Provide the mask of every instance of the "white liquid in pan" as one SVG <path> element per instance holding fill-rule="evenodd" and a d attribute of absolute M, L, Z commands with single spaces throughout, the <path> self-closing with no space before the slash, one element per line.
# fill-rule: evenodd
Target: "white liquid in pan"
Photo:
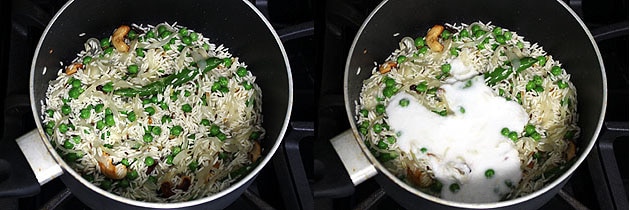
<path fill-rule="evenodd" d="M 418 159 L 426 159 L 435 176 L 443 185 L 441 193 L 442 198 L 454 201 L 477 203 L 495 202 L 500 200 L 502 196 L 511 191 L 509 185 L 517 185 L 522 176 L 520 166 L 519 154 L 514 144 L 508 137 L 501 135 L 501 129 L 507 127 L 511 131 L 521 133 L 528 120 L 528 116 L 524 109 L 517 103 L 495 95 L 490 87 L 485 85 L 483 77 L 479 76 L 471 79 L 468 88 L 465 81 L 442 85 L 449 108 L 449 113 L 446 117 L 438 115 L 417 102 L 414 97 L 402 91 L 393 97 L 386 109 L 390 127 L 401 135 L 397 139 L 397 143 L 402 152 L 413 153 Z M 399 106 L 399 101 L 406 98 L 411 102 L 405 107 Z M 493 170 L 494 174 L 489 179 L 486 175 L 487 170 Z M 459 190 L 450 190 L 453 183 L 458 186 Z M 425 152 L 420 151 L 425 148 Z"/>

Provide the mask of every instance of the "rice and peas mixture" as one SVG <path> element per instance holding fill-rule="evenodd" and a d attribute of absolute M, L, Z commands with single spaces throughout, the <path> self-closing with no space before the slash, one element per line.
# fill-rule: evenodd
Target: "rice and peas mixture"
<path fill-rule="evenodd" d="M 576 91 L 561 63 L 545 52 L 542 47 L 528 41 L 514 32 L 488 23 L 477 22 L 471 24 L 449 25 L 437 25 L 428 30 L 427 34 L 416 38 L 406 37 L 399 42 L 400 46 L 384 62 L 373 69 L 371 77 L 364 81 L 357 108 L 357 126 L 371 152 L 394 174 L 402 180 L 424 192 L 450 200 L 472 203 L 482 203 L 513 199 L 535 191 L 552 181 L 573 163 L 576 152 L 575 140 L 579 136 Z M 511 107 L 515 116 L 500 116 L 501 107 Z M 475 102 L 477 106 L 466 105 L 466 100 Z M 488 138 L 494 138 L 496 143 L 488 144 Z M 495 126 L 485 134 L 482 130 Z M 501 156 L 487 157 L 494 152 Z M 510 157 L 513 164 L 509 166 Z"/>
<path fill-rule="evenodd" d="M 261 90 L 255 82 L 256 78 L 238 58 L 231 55 L 225 47 L 211 43 L 201 34 L 175 24 L 162 23 L 156 26 L 148 25 L 123 25 L 116 29 L 111 36 L 100 39 L 91 38 L 86 41 L 85 47 L 69 65 L 58 71 L 56 80 L 51 81 L 47 90 L 45 103 L 42 107 L 44 127 L 52 145 L 70 166 L 87 180 L 103 189 L 131 199 L 154 202 L 174 202 L 191 200 L 208 196 L 226 188 L 250 171 L 258 162 L 261 152 L 260 142 L 265 132 L 262 127 Z"/>

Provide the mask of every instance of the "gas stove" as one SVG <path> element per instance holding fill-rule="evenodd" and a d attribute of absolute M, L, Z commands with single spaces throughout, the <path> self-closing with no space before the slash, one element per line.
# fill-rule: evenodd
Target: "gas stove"
<path fill-rule="evenodd" d="M 343 73 L 348 50 L 357 31 L 365 19 L 380 1 L 376 0 L 334 0 L 324 1 L 296 0 L 251 0 L 270 21 L 281 37 L 291 64 L 294 83 L 294 104 L 290 124 L 283 143 L 270 163 L 264 168 L 251 186 L 227 209 L 404 209 L 385 194 L 373 178 L 355 187 L 351 181 L 328 140 L 350 128 L 343 100 Z M 606 122 L 596 145 L 587 160 L 578 169 L 560 193 L 541 209 L 628 209 L 628 203 L 628 2 L 619 0 L 566 0 L 568 4 L 579 14 L 593 34 L 599 46 L 606 68 L 609 92 Z M 56 0 L 0 1 L 3 38 L 0 47 L 0 70 L 0 92 L 3 96 L 2 104 L 2 146 L 7 141 L 11 141 L 35 128 L 30 106 L 28 89 L 30 66 L 34 50 L 43 30 L 50 19 L 65 2 Z M 40 187 L 41 191 L 37 195 L 20 198 L 0 198 L 1 209 L 90 209 L 73 196 L 58 178 Z"/>

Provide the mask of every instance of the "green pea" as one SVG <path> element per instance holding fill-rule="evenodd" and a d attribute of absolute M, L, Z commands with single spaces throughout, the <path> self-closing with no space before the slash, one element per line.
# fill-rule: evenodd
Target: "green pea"
<path fill-rule="evenodd" d="M 137 74 L 138 72 L 138 65 L 134 64 L 133 64 L 129 66 L 128 67 L 128 73 L 131 74 Z"/>
<path fill-rule="evenodd" d="M 534 90 L 537 92 L 539 92 L 539 93 L 544 91 L 544 88 L 541 86 L 536 86 Z"/>
<path fill-rule="evenodd" d="M 533 78 L 534 84 L 538 86 L 538 85 L 542 85 L 543 83 L 543 78 L 541 76 L 537 75 L 536 74 Z"/>
<path fill-rule="evenodd" d="M 256 140 L 260 138 L 261 133 L 259 132 L 252 132 L 250 135 L 249 139 Z"/>
<path fill-rule="evenodd" d="M 166 162 L 167 164 L 171 164 L 172 166 L 174 157 L 173 155 L 168 155 L 166 159 Z"/>
<path fill-rule="evenodd" d="M 501 27 L 495 27 L 492 31 L 494 35 L 499 36 L 497 35 L 501 35 L 503 34 L 502 29 Z"/>
<path fill-rule="evenodd" d="M 113 147 L 113 145 L 109 144 L 104 144 L 103 146 L 107 148 L 112 149 Z M 104 139 L 104 135 L 102 138 Z"/>
<path fill-rule="evenodd" d="M 73 80 L 71 84 L 73 88 L 80 88 L 82 84 L 80 80 L 76 79 L 74 80 Z"/>
<path fill-rule="evenodd" d="M 478 45 L 477 43 L 477 48 L 478 50 L 482 50 L 485 49 L 485 44 L 483 43 L 479 43 Z"/>
<path fill-rule="evenodd" d="M 464 38 L 468 38 L 470 35 L 468 31 L 469 30 L 463 29 L 464 30 L 460 31 L 460 37 Z"/>
<path fill-rule="evenodd" d="M 55 124 L 55 122 L 54 121 L 50 121 L 46 123 L 46 128 L 54 128 Z"/>
<path fill-rule="evenodd" d="M 460 107 L 459 109 L 460 113 L 464 114 L 466 111 L 464 107 Z"/>
<path fill-rule="evenodd" d="M 383 141 L 384 140 L 379 140 L 377 144 L 378 148 L 382 149 L 386 149 L 388 148 L 388 144 Z"/>
<path fill-rule="evenodd" d="M 399 100 L 399 105 L 402 107 L 406 107 L 408 106 L 410 102 L 409 99 L 404 98 L 404 99 Z"/>
<path fill-rule="evenodd" d="M 167 30 L 166 26 L 162 25 L 159 25 L 157 29 L 158 33 L 164 33 L 166 30 L 167 32 Z"/>
<path fill-rule="evenodd" d="M 94 108 L 94 109 L 96 113 L 100 113 L 103 109 L 104 108 L 104 104 L 97 104 Z"/>
<path fill-rule="evenodd" d="M 80 118 L 84 119 L 88 119 L 90 117 L 91 113 L 91 109 L 87 108 L 83 108 L 85 109 L 81 109 L 80 114 Z"/>
<path fill-rule="evenodd" d="M 69 141 L 71 140 L 65 140 L 63 146 L 65 147 L 63 148 L 70 149 L 74 148 L 74 144 L 71 142 Z"/>
<path fill-rule="evenodd" d="M 151 106 L 147 107 L 143 110 L 148 113 L 149 116 L 153 116 L 151 115 L 155 114 L 156 111 L 155 108 L 154 108 Z"/>
<path fill-rule="evenodd" d="M 382 132 L 383 129 L 381 124 L 376 123 L 376 124 L 373 125 L 373 130 L 375 133 L 379 133 Z"/>
<path fill-rule="evenodd" d="M 557 83 L 557 85 L 560 89 L 564 89 L 568 87 L 568 83 L 561 80 L 560 79 Z"/>
<path fill-rule="evenodd" d="M 239 77 L 243 77 L 247 75 L 247 69 L 243 67 L 239 67 L 236 72 L 236 73 Z"/>
<path fill-rule="evenodd" d="M 525 132 L 527 135 L 531 135 L 532 134 L 535 132 L 536 132 L 535 126 L 531 124 L 527 124 L 525 127 Z"/>
<path fill-rule="evenodd" d="M 170 122 L 171 122 L 171 117 L 166 115 L 164 115 L 163 117 L 162 115 L 161 122 L 163 124 Z"/>
<path fill-rule="evenodd" d="M 417 37 L 414 41 L 415 46 L 417 47 L 421 47 L 425 45 L 425 42 L 423 37 Z"/>
<path fill-rule="evenodd" d="M 205 126 L 209 126 L 210 125 L 210 121 L 207 119 L 202 119 L 200 123 Z"/>
<path fill-rule="evenodd" d="M 163 50 L 167 51 L 172 49 L 170 44 L 166 44 L 162 46 Z"/>
<path fill-rule="evenodd" d="M 383 92 L 382 90 L 384 96 L 388 98 L 393 96 L 397 91 L 398 90 L 394 87 L 387 87 L 383 89 Z"/>
<path fill-rule="evenodd" d="M 213 124 L 210 129 L 210 134 L 211 136 L 215 136 L 219 134 L 220 132 L 221 134 L 220 127 L 218 125 L 214 124 Z"/>
<path fill-rule="evenodd" d="M 514 141 L 518 140 L 518 133 L 514 131 L 510 131 L 512 132 L 509 132 L 508 137 L 509 138 Z"/>
<path fill-rule="evenodd" d="M 517 46 L 519 49 L 523 49 L 524 48 L 524 44 L 523 43 L 519 41 L 518 43 L 517 41 Z"/>
<path fill-rule="evenodd" d="M 198 162 L 196 160 L 192 161 L 190 164 L 189 162 L 188 168 L 192 171 L 196 171 L 198 167 Z"/>
<path fill-rule="evenodd" d="M 199 36 L 196 32 L 194 32 L 190 34 L 190 36 L 192 39 L 194 41 L 198 40 Z"/>
<path fill-rule="evenodd" d="M 242 83 L 242 84 L 245 90 L 251 90 L 253 87 L 254 86 L 250 83 L 246 81 L 245 81 L 243 82 Z"/>
<path fill-rule="evenodd" d="M 227 87 L 222 87 L 218 90 L 220 90 L 220 92 L 224 93 L 228 93 L 229 92 L 229 88 Z"/>
<path fill-rule="evenodd" d="M 181 108 L 183 112 L 188 113 L 192 112 L 192 106 L 189 104 L 183 104 Z"/>
<path fill-rule="evenodd" d="M 505 127 L 501 129 L 500 133 L 504 136 L 508 136 L 510 132 L 510 130 L 506 127 Z"/>
<path fill-rule="evenodd" d="M 530 137 L 536 141 L 540 140 L 541 138 L 541 134 L 537 132 L 535 132 L 531 134 Z"/>
<path fill-rule="evenodd" d="M 145 133 L 143 136 L 143 141 L 147 143 L 149 143 L 153 141 L 153 136 L 149 133 Z"/>
<path fill-rule="evenodd" d="M 80 87 L 78 88 L 77 88 L 74 87 L 69 90 L 68 94 L 70 98 L 77 99 L 83 91 Z"/>
<path fill-rule="evenodd" d="M 160 108 L 163 110 L 168 110 L 168 106 L 165 102 L 161 102 L 160 104 Z"/>
<path fill-rule="evenodd" d="M 447 110 L 441 110 L 443 111 L 439 111 L 438 114 L 441 116 L 447 116 L 448 112 L 447 114 Z"/>
<path fill-rule="evenodd" d="M 67 115 L 71 113 L 71 107 L 69 105 L 65 104 L 64 104 L 61 109 L 63 115 Z"/>
<path fill-rule="evenodd" d="M 422 153 L 426 153 L 428 150 L 426 147 L 422 147 L 420 150 Z"/>
<path fill-rule="evenodd" d="M 104 50 L 104 54 L 109 55 L 113 53 L 113 48 L 111 47 L 106 48 Z"/>
<path fill-rule="evenodd" d="M 427 90 L 428 87 L 426 82 L 422 82 L 417 85 L 416 86 L 415 90 L 419 92 L 423 92 Z"/>
<path fill-rule="evenodd" d="M 110 46 L 110 44 L 109 37 L 107 37 L 100 40 L 100 45 L 102 48 L 106 48 Z"/>
<path fill-rule="evenodd" d="M 535 82 L 530 80 L 526 85 L 526 91 L 530 91 L 534 89 L 536 86 L 536 84 L 534 83 Z"/>
<path fill-rule="evenodd" d="M 124 166 L 129 167 L 130 165 L 130 163 L 128 159 L 127 158 L 123 158 L 121 161 L 121 164 L 126 165 Z"/>
<path fill-rule="evenodd" d="M 451 32 L 448 30 L 443 30 L 442 34 L 441 32 L 441 37 L 444 39 L 449 39 L 451 36 Z"/>
<path fill-rule="evenodd" d="M 377 104 L 375 108 L 376 113 L 381 114 L 385 113 L 385 105 L 381 104 Z"/>
<path fill-rule="evenodd" d="M 208 45 L 210 44 L 204 43 L 202 46 L 204 50 L 208 51 L 210 46 Z"/>
<path fill-rule="evenodd" d="M 221 132 L 217 134 L 216 137 L 221 141 L 227 140 L 225 139 L 227 138 L 226 134 L 225 134 Z"/>
<path fill-rule="evenodd" d="M 539 66 L 543 66 L 545 65 L 547 60 L 545 56 L 539 56 L 535 59 L 537 59 L 538 63 Z"/>
<path fill-rule="evenodd" d="M 454 48 L 450 48 L 450 54 L 454 56 L 458 56 L 459 54 L 459 52 L 457 48 L 453 47 Z"/>
<path fill-rule="evenodd" d="M 512 34 L 513 36 L 512 32 L 508 31 L 507 30 L 504 34 L 504 36 L 506 39 L 507 40 L 511 40 L 512 38 Z"/>
<path fill-rule="evenodd" d="M 183 128 L 181 126 L 177 125 L 173 127 L 172 127 L 170 131 L 170 134 L 174 136 L 177 136 L 181 134 L 182 131 L 183 133 Z"/>
<path fill-rule="evenodd" d="M 100 184 L 100 187 L 106 190 L 110 189 L 111 187 L 111 180 L 107 179 L 103 180 Z"/>
<path fill-rule="evenodd" d="M 384 80 L 385 86 L 388 87 L 393 87 L 396 85 L 396 81 L 393 78 L 387 77 Z"/>
<path fill-rule="evenodd" d="M 474 32 L 474 36 L 478 38 L 479 37 L 484 36 L 482 35 L 486 34 L 486 31 L 482 30 L 478 30 Z"/>
<path fill-rule="evenodd" d="M 502 35 L 497 35 L 495 38 L 496 41 L 501 44 L 506 44 L 506 38 Z"/>
<path fill-rule="evenodd" d="M 103 92 L 108 93 L 113 91 L 113 83 L 111 82 L 106 83 L 105 86 L 104 84 L 102 88 Z"/>
<path fill-rule="evenodd" d="M 129 173 L 127 173 L 127 177 L 129 180 L 133 180 L 139 177 L 139 175 L 137 171 L 135 170 L 131 170 L 131 172 Z"/>
<path fill-rule="evenodd" d="M 486 178 L 492 178 L 494 176 L 495 172 L 493 169 L 489 169 L 484 172 L 486 173 L 484 173 Z"/>
<path fill-rule="evenodd" d="M 141 48 L 136 48 L 136 55 L 139 57 L 145 57 L 145 53 L 143 49 Z"/>
<path fill-rule="evenodd" d="M 229 83 L 229 81 L 227 77 L 219 77 L 219 80 L 218 78 L 219 83 L 221 86 L 222 87 L 227 87 Z"/>
<path fill-rule="evenodd" d="M 227 159 L 229 157 L 227 153 L 223 152 L 222 152 L 218 154 L 219 159 L 222 160 Z"/>
<path fill-rule="evenodd" d="M 46 110 L 47 117 L 48 116 L 52 118 L 54 115 L 54 110 L 50 109 Z"/>
<path fill-rule="evenodd" d="M 427 46 L 423 46 L 417 51 L 421 54 L 425 54 L 428 50 L 428 47 Z"/>
<path fill-rule="evenodd" d="M 399 64 L 404 62 L 408 59 L 406 58 L 408 57 L 401 55 L 399 56 L 398 56 L 396 61 L 398 62 L 396 63 L 400 63 Z"/>
<path fill-rule="evenodd" d="M 107 126 L 111 126 L 110 127 L 115 125 L 115 121 L 113 115 L 106 115 L 105 118 L 105 122 Z"/>
<path fill-rule="evenodd" d="M 186 28 L 182 28 L 178 31 L 179 35 L 184 36 L 188 36 L 189 32 Z"/>
<path fill-rule="evenodd" d="M 85 65 L 89 64 L 92 60 L 92 57 L 91 56 L 87 56 L 83 58 L 83 64 Z"/>
<path fill-rule="evenodd" d="M 221 87 L 220 83 L 218 82 L 214 82 L 212 86 L 211 87 L 211 91 L 214 92 L 218 91 Z"/>
<path fill-rule="evenodd" d="M 363 117 L 368 117 L 368 113 L 369 114 L 368 110 L 364 109 L 362 109 L 359 111 L 360 113 Z"/>
<path fill-rule="evenodd" d="M 454 183 L 449 186 L 449 190 L 454 193 L 457 193 L 460 189 L 460 188 L 459 184 L 455 183 Z"/>
<path fill-rule="evenodd" d="M 135 112 L 132 111 L 127 114 L 127 118 L 130 122 L 134 122 L 135 121 L 137 117 L 135 113 Z"/>
<path fill-rule="evenodd" d="M 445 74 L 449 73 L 451 69 L 451 65 L 447 63 L 448 64 L 443 64 L 441 67 L 441 69 L 442 73 L 446 73 Z"/>
<path fill-rule="evenodd" d="M 130 30 L 127 35 L 128 39 L 132 40 L 137 38 L 137 34 L 134 30 Z"/>
<path fill-rule="evenodd" d="M 194 40 L 190 39 L 192 38 L 188 36 L 184 36 L 183 38 L 182 36 L 182 43 L 186 44 L 187 45 L 192 45 L 192 41 Z"/>
<path fill-rule="evenodd" d="M 96 128 L 100 130 L 104 128 L 105 126 L 106 125 L 104 120 L 99 120 L 98 122 L 97 120 L 96 127 Z"/>
<path fill-rule="evenodd" d="M 147 156 L 144 161 L 145 163 L 145 165 L 150 166 L 154 165 L 155 164 L 155 160 L 151 157 L 149 156 Z"/>
<path fill-rule="evenodd" d="M 551 71 L 552 75 L 557 76 L 561 74 L 562 72 L 562 71 L 561 67 L 557 66 L 553 66 L 551 69 Z"/>
<path fill-rule="evenodd" d="M 159 135 L 158 136 L 160 135 L 162 130 L 161 129 L 159 126 L 155 126 L 151 129 L 151 133 L 155 135 Z"/>

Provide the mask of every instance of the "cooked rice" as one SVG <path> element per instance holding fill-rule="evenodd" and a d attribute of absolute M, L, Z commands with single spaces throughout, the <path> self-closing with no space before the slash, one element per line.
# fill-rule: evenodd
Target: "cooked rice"
<path fill-rule="evenodd" d="M 519 102 L 530 117 L 529 123 L 535 126 L 537 133 L 541 135 L 538 141 L 522 132 L 514 143 L 519 153 L 523 176 L 519 184 L 513 188 L 512 192 L 504 197 L 505 200 L 516 198 L 536 191 L 555 179 L 566 167 L 570 166 L 573 160 L 570 153 L 575 154 L 575 140 L 579 136 L 576 89 L 570 81 L 570 76 L 563 68 L 560 74 L 553 75 L 550 70 L 555 66 L 562 67 L 561 63 L 545 52 L 542 47 L 535 43 L 531 43 L 515 33 L 487 23 L 478 22 L 473 24 L 449 25 L 445 27 L 452 33 L 451 38 L 439 38 L 445 49 L 441 52 L 428 51 L 422 54 L 421 46 L 417 48 L 412 37 L 405 37 L 400 42 L 400 48 L 395 50 L 385 61 L 398 63 L 389 73 L 382 73 L 375 67 L 370 78 L 364 81 L 356 111 L 358 127 L 372 153 L 395 175 L 413 185 L 407 178 L 407 168 L 426 169 L 434 183 L 429 187 L 417 187 L 422 191 L 438 196 L 441 189 L 426 161 L 417 159 L 412 155 L 401 153 L 396 143 L 386 143 L 387 149 L 380 149 L 378 144 L 388 137 L 396 137 L 396 131 L 386 127 L 378 134 L 371 129 L 375 123 L 388 125 L 388 115 L 375 113 L 375 107 L 379 104 L 387 105 L 390 99 L 382 94 L 385 87 L 384 79 L 391 78 L 396 81 L 395 91 L 405 91 L 413 96 L 429 110 L 446 110 L 446 102 L 440 99 L 440 90 L 436 88 L 445 83 L 455 81 L 450 75 L 443 75 L 443 79 L 437 79 L 442 73 L 440 66 L 458 57 L 480 75 L 491 72 L 498 67 L 510 69 L 512 65 L 517 66 L 519 58 L 544 56 L 546 60 L 543 66 L 538 62 L 519 73 L 513 72 L 510 76 L 494 85 L 489 85 L 497 95 Z M 536 75 L 543 77 L 542 92 L 525 89 L 528 83 Z M 436 93 L 415 91 L 415 86 L 425 81 L 429 90 L 433 89 Z M 477 37 L 471 33 L 472 25 L 477 25 L 487 33 Z M 502 44 L 498 43 L 493 32 L 495 28 L 501 36 L 512 35 Z M 559 88 L 558 83 L 562 80 L 568 84 L 565 88 Z M 470 34 L 466 39 L 460 35 L 464 29 Z M 406 61 L 400 63 L 396 62 L 399 56 L 405 56 Z M 367 113 L 365 117 L 360 111 Z M 431 187 L 439 186 L 437 190 Z"/>
<path fill-rule="evenodd" d="M 65 65 L 57 73 L 58 77 L 48 85 L 45 104 L 42 108 L 43 124 L 54 123 L 54 126 L 45 126 L 53 146 L 71 167 L 92 183 L 118 195 L 137 200 L 153 202 L 175 202 L 186 201 L 208 196 L 226 188 L 243 176 L 256 164 L 249 156 L 255 144 L 265 136 L 262 124 L 261 90 L 255 82 L 256 77 L 247 70 L 245 75 L 237 75 L 238 69 L 248 67 L 236 57 L 232 57 L 227 48 L 212 43 L 201 34 L 174 24 L 163 23 L 156 26 L 131 25 L 137 35 L 137 39 L 124 38 L 130 48 L 127 54 L 114 50 L 107 54 L 114 46 L 101 47 L 101 40 L 93 38 L 86 40 L 85 47 L 71 63 L 82 63 L 87 56 L 93 59 L 69 77 L 64 71 Z M 110 81 L 115 89 L 133 87 L 138 88 L 187 68 L 198 72 L 208 57 L 221 58 L 222 62 L 219 66 L 179 86 L 169 85 L 152 100 L 152 96 L 140 96 L 128 97 L 102 91 Z M 129 164 L 126 177 L 119 180 L 109 178 L 104 175 L 98 159 L 110 157 L 113 164 L 118 167 L 126 160 Z M 98 129 L 99 121 L 105 122 L 107 108 L 111 111 L 116 124 Z M 72 80 L 78 80 L 83 91 L 76 99 L 71 98 Z M 212 89 L 214 84 L 218 84 L 221 77 L 228 79 L 227 92 Z M 163 25 L 171 34 L 163 38 L 157 29 Z M 136 74 L 128 73 L 127 67 L 135 63 L 139 67 Z M 155 163 L 153 168 L 146 165 L 145 157 L 151 157 Z M 175 125 L 183 128 L 178 136 L 171 133 Z M 65 103 L 70 106 L 70 111 L 67 115 L 61 110 Z M 192 41 L 188 46 L 182 41 L 185 36 L 191 37 Z M 188 176 L 191 182 L 187 188 L 181 180 Z M 91 114 L 85 119 L 81 117 L 82 108 Z M 182 107 L 186 104 L 191 105 L 192 110 L 186 113 Z M 63 134 L 59 128 L 62 124 L 69 129 Z M 219 133 L 212 133 L 212 126 L 220 128 Z M 99 103 L 105 105 L 99 113 L 96 108 Z M 131 112 L 135 113 L 136 118 L 133 122 L 129 117 Z M 151 107 L 156 112 L 151 116 L 147 107 Z M 208 120 L 210 125 L 202 125 L 201 120 Z M 148 33 L 153 33 L 156 38 L 148 38 Z M 170 116 L 172 120 L 162 120 L 164 116 Z M 153 140 L 145 139 L 145 135 L 151 135 Z M 177 146 L 182 151 L 174 154 Z M 144 52 L 144 56 L 138 56 L 139 51 Z M 112 41 L 111 36 L 104 41 Z"/>

